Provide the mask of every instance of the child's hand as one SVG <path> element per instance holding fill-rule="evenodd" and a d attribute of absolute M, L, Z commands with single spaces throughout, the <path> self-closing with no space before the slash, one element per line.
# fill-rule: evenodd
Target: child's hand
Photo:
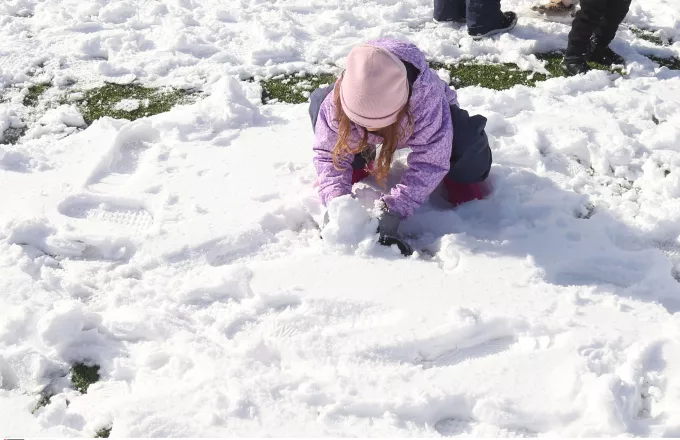
<path fill-rule="evenodd" d="M 378 242 L 382 245 L 391 246 L 396 244 L 401 252 L 405 256 L 410 256 L 413 252 L 413 248 L 398 237 L 398 230 L 401 219 L 399 215 L 389 211 L 386 205 L 383 204 L 379 218 L 378 230 L 380 237 Z"/>
<path fill-rule="evenodd" d="M 394 237 L 381 235 L 378 242 L 382 245 L 390 247 L 393 245 L 397 245 L 402 255 L 406 256 L 410 256 L 413 252 L 412 247 L 398 238 Z"/>

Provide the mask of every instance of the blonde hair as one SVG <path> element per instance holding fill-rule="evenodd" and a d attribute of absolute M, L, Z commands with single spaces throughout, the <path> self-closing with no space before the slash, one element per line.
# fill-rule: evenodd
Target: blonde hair
<path fill-rule="evenodd" d="M 396 122 L 386 127 L 379 129 L 376 133 L 382 136 L 383 140 L 380 152 L 375 162 L 375 168 L 368 171 L 375 176 L 378 183 L 381 187 L 385 188 L 389 171 L 393 157 L 400 140 L 405 140 L 412 125 L 408 102 L 399 112 Z M 354 155 L 362 153 L 368 147 L 368 130 L 364 129 L 363 136 L 357 148 L 352 148 L 350 144 L 352 127 L 352 122 L 343 110 L 340 99 L 339 82 L 334 89 L 334 103 L 336 110 L 335 120 L 338 124 L 338 140 L 333 149 L 333 162 L 336 169 L 340 170 L 339 162 L 341 157 L 347 155 Z M 401 127 L 401 123 L 404 118 L 408 119 L 405 127 Z"/>

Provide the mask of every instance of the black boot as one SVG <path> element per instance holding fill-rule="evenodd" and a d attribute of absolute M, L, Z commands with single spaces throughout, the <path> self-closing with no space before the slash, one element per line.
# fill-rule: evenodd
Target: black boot
<path fill-rule="evenodd" d="M 560 66 L 562 71 L 568 76 L 572 76 L 580 74 L 584 74 L 588 72 L 590 68 L 587 63 L 585 57 L 576 55 L 577 56 L 565 56 L 563 61 Z"/>
<path fill-rule="evenodd" d="M 490 29 L 485 32 L 480 31 L 476 30 L 468 33 L 474 40 L 478 40 L 483 38 L 502 33 L 507 32 L 513 29 L 517 23 L 518 18 L 516 13 L 511 11 L 507 11 L 502 13 L 502 17 L 500 22 L 496 28 Z"/>
<path fill-rule="evenodd" d="M 601 44 L 597 37 L 594 36 L 591 41 L 587 55 L 587 61 L 598 63 L 606 66 L 617 65 L 621 65 L 625 64 L 625 60 L 622 57 L 611 50 L 608 45 Z"/>

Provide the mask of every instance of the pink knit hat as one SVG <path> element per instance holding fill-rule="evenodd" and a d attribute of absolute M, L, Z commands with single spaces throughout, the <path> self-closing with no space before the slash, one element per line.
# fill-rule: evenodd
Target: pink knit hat
<path fill-rule="evenodd" d="M 351 50 L 347 58 L 346 68 L 341 77 L 340 94 L 342 108 L 350 120 L 366 128 L 383 128 L 396 122 L 398 113 L 407 102 L 409 90 L 406 68 L 399 58 L 387 50 L 378 47 L 367 45 L 358 45 Z"/>

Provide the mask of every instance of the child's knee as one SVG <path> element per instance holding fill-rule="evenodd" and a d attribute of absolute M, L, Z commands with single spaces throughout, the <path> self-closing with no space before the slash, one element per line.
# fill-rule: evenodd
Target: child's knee
<path fill-rule="evenodd" d="M 492 156 L 488 138 L 485 129 L 487 119 L 481 115 L 470 116 L 468 112 L 456 106 L 451 106 L 454 138 L 452 147 L 451 166 L 448 176 L 457 182 L 466 183 L 480 182 L 488 177 L 492 160 Z"/>

